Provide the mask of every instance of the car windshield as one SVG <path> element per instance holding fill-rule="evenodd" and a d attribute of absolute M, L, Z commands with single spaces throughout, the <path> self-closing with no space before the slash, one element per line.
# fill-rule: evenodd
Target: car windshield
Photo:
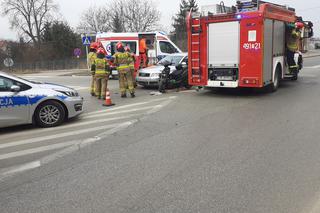
<path fill-rule="evenodd" d="M 179 64 L 183 57 L 184 56 L 178 56 L 170 55 L 168 56 L 167 56 L 158 62 L 158 65 L 162 65 L 168 62 L 172 63 L 173 66 L 175 66 Z"/>

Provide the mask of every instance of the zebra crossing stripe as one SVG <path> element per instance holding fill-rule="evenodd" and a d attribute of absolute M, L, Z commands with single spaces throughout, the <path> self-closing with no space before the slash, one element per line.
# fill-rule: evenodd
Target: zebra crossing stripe
<path fill-rule="evenodd" d="M 22 145 L 37 143 L 54 139 L 61 138 L 83 134 L 97 131 L 102 130 L 106 130 L 115 127 L 119 125 L 119 123 L 117 124 L 112 124 L 101 126 L 85 129 L 78 130 L 74 131 L 68 132 L 52 135 L 39 137 L 28 139 L 12 142 L 1 144 L 0 145 L 0 149 Z"/>

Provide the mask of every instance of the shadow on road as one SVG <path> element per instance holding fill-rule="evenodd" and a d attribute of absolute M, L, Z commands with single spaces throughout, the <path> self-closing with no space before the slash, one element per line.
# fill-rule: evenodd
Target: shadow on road
<path fill-rule="evenodd" d="M 245 97 L 258 96 L 262 96 L 270 94 L 270 92 L 267 92 L 266 89 L 247 88 L 238 88 L 234 89 L 226 88 L 211 88 L 209 89 L 205 89 L 204 92 L 200 93 L 201 95 L 215 97 Z"/>
<path fill-rule="evenodd" d="M 277 92 L 271 92 L 270 88 L 234 88 L 236 89 L 230 88 L 207 88 L 202 92 L 199 93 L 199 95 L 214 97 L 231 97 L 229 98 L 241 97 L 245 98 L 246 97 L 259 97 L 268 96 L 279 93 L 282 90 L 292 89 L 297 86 L 296 82 L 290 81 L 285 81 L 282 81 Z"/>

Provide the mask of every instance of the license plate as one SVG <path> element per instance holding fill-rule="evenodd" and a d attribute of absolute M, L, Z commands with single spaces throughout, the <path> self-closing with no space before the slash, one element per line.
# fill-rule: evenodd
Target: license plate
<path fill-rule="evenodd" d="M 233 80 L 233 77 L 231 76 L 221 76 L 217 77 L 217 80 L 227 80 L 228 81 Z"/>
<path fill-rule="evenodd" d="M 112 70 L 112 75 L 118 75 L 118 71 L 116 70 Z"/>

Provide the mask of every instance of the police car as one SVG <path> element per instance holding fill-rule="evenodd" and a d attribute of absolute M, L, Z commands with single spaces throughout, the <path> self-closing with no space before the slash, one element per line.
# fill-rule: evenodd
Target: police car
<path fill-rule="evenodd" d="M 69 118 L 72 118 L 77 116 L 83 112 L 83 98 L 79 96 L 78 92 L 71 88 L 54 84 L 34 82 L 1 72 L 0 73 L 0 128 L 5 127 L 23 124 L 29 124 L 34 123 L 41 127 L 52 127 L 60 125 L 64 121 Z"/>

